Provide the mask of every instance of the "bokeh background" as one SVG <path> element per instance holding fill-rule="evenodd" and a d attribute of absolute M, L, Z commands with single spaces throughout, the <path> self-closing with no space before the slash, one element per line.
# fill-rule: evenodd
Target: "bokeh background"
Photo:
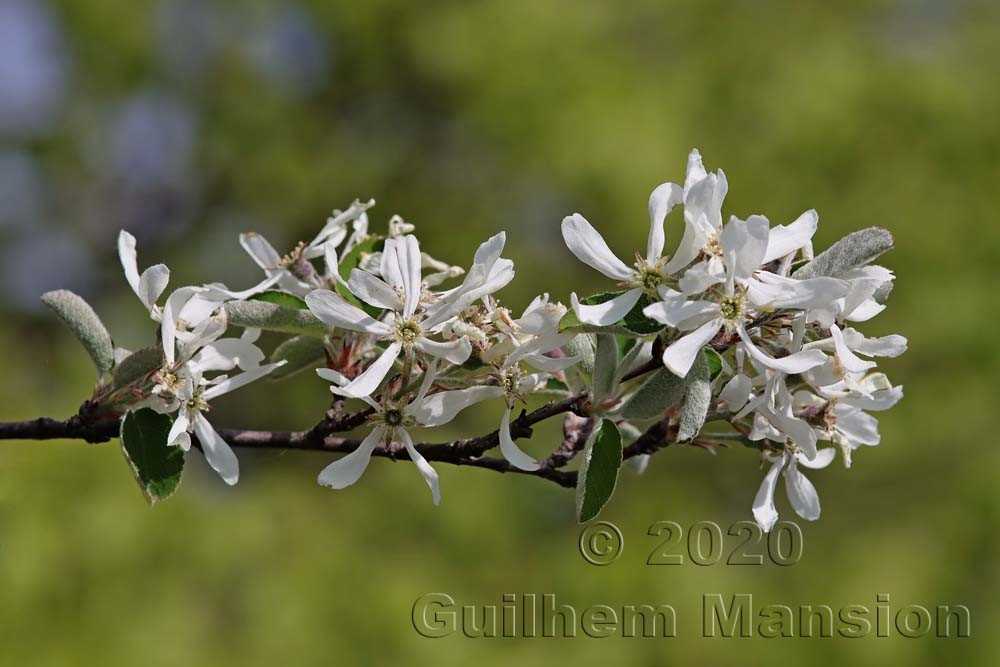
<path fill-rule="evenodd" d="M 710 168 L 724 167 L 732 185 L 725 212 L 787 222 L 809 207 L 820 211 L 819 249 L 860 226 L 881 225 L 895 233 L 898 248 L 883 260 L 899 277 L 887 311 L 863 328 L 871 334 L 904 333 L 910 352 L 882 365 L 907 398 L 881 417 L 883 444 L 858 453 L 851 471 L 839 465 L 809 474 L 821 493 L 823 517 L 804 528 L 804 559 L 795 567 L 646 567 L 645 558 L 657 543 L 645 531 L 655 520 L 731 522 L 747 519 L 761 475 L 752 451 L 673 449 L 657 455 L 643 478 L 626 477 L 603 517 L 620 525 L 627 541 L 623 557 L 609 568 L 590 567 L 577 554 L 572 493 L 535 480 L 439 465 L 444 503 L 436 509 L 411 466 L 376 460 L 360 484 L 344 493 L 320 489 L 313 479 L 330 458 L 316 453 L 241 453 L 241 484 L 230 490 L 193 455 L 178 496 L 151 510 L 146 507 L 115 444 L 6 443 L 0 451 L 0 663 L 13 665 L 376 664 L 721 664 L 995 664 L 1000 654 L 998 455 L 996 428 L 996 264 L 1000 247 L 1000 11 L 990 0 L 890 0 L 843 3 L 629 2 L 489 0 L 463 3 L 145 0 L 0 0 L 0 420 L 70 415 L 89 393 L 94 378 L 87 356 L 37 301 L 46 289 L 68 287 L 91 299 L 121 346 L 142 346 L 154 333 L 120 274 L 113 242 L 120 227 L 139 237 L 141 265 L 167 261 L 177 284 L 218 280 L 245 287 L 260 276 L 236 243 L 239 231 L 256 230 L 286 249 L 311 236 L 332 208 L 372 195 L 376 227 L 398 212 L 415 224 L 427 250 L 453 263 L 467 263 L 478 242 L 504 228 L 520 275 L 502 296 L 515 309 L 544 289 L 561 299 L 607 286 L 562 248 L 557 227 L 563 215 L 579 210 L 604 232 L 623 258 L 645 245 L 647 193 L 663 180 L 682 180 L 687 151 L 698 145 Z M 467 604 L 499 604 L 501 593 L 552 593 L 575 606 L 669 601 L 681 617 L 678 639 L 423 640 L 409 625 L 414 599 L 440 590 Z M 970 639 L 699 639 L 701 594 L 754 593 L 758 603 L 868 605 L 887 592 L 894 604 L 966 604 L 973 613 Z M 305 374 L 280 384 L 262 383 L 216 403 L 216 425 L 305 429 L 328 404 L 325 382 Z M 486 409 L 463 418 L 455 433 L 491 430 L 500 415 Z M 540 454 L 553 446 L 553 429 L 540 429 L 529 449 Z M 672 217 L 667 246 L 680 239 L 680 222 Z M 782 495 L 782 518 L 795 518 Z"/>

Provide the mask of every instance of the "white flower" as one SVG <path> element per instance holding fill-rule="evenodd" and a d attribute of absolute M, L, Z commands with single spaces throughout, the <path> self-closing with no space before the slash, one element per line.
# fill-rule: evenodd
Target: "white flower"
<path fill-rule="evenodd" d="M 360 397 L 376 411 L 370 418 L 373 428 L 355 450 L 327 466 L 318 477 L 319 484 L 335 489 L 342 489 L 353 484 L 361 477 L 368 465 L 375 447 L 383 442 L 388 448 L 395 439 L 399 439 L 430 488 L 434 505 L 440 504 L 440 491 L 437 473 L 417 450 L 409 433 L 408 428 L 435 427 L 448 423 L 462 410 L 475 402 L 474 390 L 493 389 L 489 387 L 477 387 L 464 390 L 444 391 L 428 395 L 436 376 L 436 363 L 432 362 L 426 370 L 418 392 L 411 400 L 406 397 L 396 400 L 384 397 L 380 403 L 367 396 Z M 327 369 L 316 369 L 319 376 L 335 384 L 331 389 L 338 394 L 348 383 L 347 378 L 335 371 Z"/>
<path fill-rule="evenodd" d="M 563 238 L 569 250 L 581 261 L 628 288 L 623 294 L 601 304 L 585 305 L 580 303 L 575 293 L 570 296 L 574 311 L 581 322 L 597 325 L 610 325 L 624 317 L 635 305 L 643 293 L 654 295 L 658 287 L 663 284 L 669 271 L 669 265 L 662 255 L 665 241 L 664 230 L 664 219 L 669 212 L 684 199 L 681 187 L 673 183 L 664 183 L 654 190 L 649 199 L 650 228 L 645 257 L 639 257 L 631 269 L 612 252 L 603 238 L 583 216 L 577 213 L 565 218 L 561 226 Z"/>
<path fill-rule="evenodd" d="M 428 319 L 423 311 L 418 313 L 422 294 L 421 273 L 421 261 L 418 242 L 414 236 L 387 239 L 382 255 L 380 271 L 385 281 L 361 269 L 354 269 L 346 286 L 354 295 L 369 304 L 389 311 L 385 321 L 376 320 L 337 294 L 328 290 L 317 290 L 309 294 L 306 299 L 311 311 L 321 320 L 333 326 L 374 335 L 389 343 L 378 359 L 353 381 L 337 389 L 338 394 L 356 398 L 370 395 L 381 383 L 402 351 L 410 352 L 414 348 L 432 356 L 444 358 L 456 364 L 464 363 L 471 353 L 471 344 L 465 338 L 445 343 L 433 341 L 428 336 L 432 328 L 441 322 Z"/>
<path fill-rule="evenodd" d="M 183 317 L 197 317 L 211 301 L 196 298 L 210 291 L 205 288 L 183 287 L 171 294 L 163 311 L 161 331 L 165 363 L 153 378 L 156 383 L 147 405 L 162 414 L 177 413 L 168 437 L 167 446 L 179 446 L 187 452 L 191 445 L 190 433 L 194 431 L 201 444 L 206 460 L 227 484 L 234 485 L 238 479 L 238 462 L 230 447 L 212 427 L 203 414 L 209 410 L 209 401 L 243 386 L 268 374 L 286 362 L 261 365 L 265 355 L 253 344 L 259 331 L 247 330 L 242 338 L 220 338 L 227 328 L 224 311 L 186 322 Z M 224 374 L 238 367 L 244 372 L 231 376 Z M 220 373 L 209 379 L 205 378 L 205 373 Z"/>
<path fill-rule="evenodd" d="M 721 209 L 728 187 L 724 173 L 710 174 L 705 171 L 699 151 L 693 150 L 689 157 L 684 193 L 685 217 L 685 231 L 676 253 L 667 266 L 668 271 L 677 272 L 702 255 L 704 259 L 687 270 L 679 282 L 679 289 L 686 294 L 696 294 L 724 280 L 724 265 L 721 241 L 724 230 Z M 818 224 L 818 215 L 815 210 L 808 210 L 788 225 L 779 225 L 770 229 L 768 243 L 759 263 L 764 264 L 791 255 L 804 248 L 809 248 Z"/>
<path fill-rule="evenodd" d="M 326 259 L 329 278 L 338 279 L 337 268 L 339 263 L 336 249 L 349 235 L 349 226 L 353 226 L 352 240 L 364 236 L 367 232 L 366 210 L 374 205 L 374 200 L 363 202 L 356 200 L 344 211 L 335 211 L 321 230 L 311 242 L 301 244 L 283 258 L 264 237 L 255 233 L 240 234 L 240 244 L 257 265 L 263 269 L 268 277 L 275 277 L 279 288 L 302 298 L 315 288 L 328 286 L 328 280 L 318 275 L 311 261 L 322 257 Z"/>
<path fill-rule="evenodd" d="M 148 268 L 140 275 L 138 271 L 137 260 L 136 240 L 134 236 L 122 229 L 118 238 L 118 250 L 121 263 L 127 280 L 133 291 L 146 308 L 154 321 L 159 321 L 162 313 L 156 303 L 166 288 L 169 281 L 170 270 L 163 264 L 158 264 Z"/>
<path fill-rule="evenodd" d="M 841 294 L 846 287 L 842 282 L 825 278 L 797 281 L 757 270 L 768 246 L 768 222 L 758 215 L 744 221 L 734 218 L 725 226 L 720 243 L 724 269 L 722 287 L 714 289 L 705 300 L 689 300 L 682 294 L 661 286 L 660 293 L 663 300 L 648 306 L 643 311 L 646 316 L 664 324 L 690 332 L 668 346 L 663 355 L 664 365 L 680 377 L 686 376 L 700 350 L 723 329 L 728 333 L 735 332 L 749 355 L 764 366 L 790 374 L 799 373 L 824 363 L 826 355 L 819 350 L 807 350 L 779 358 L 771 357 L 753 343 L 746 329 L 759 312 L 776 308 L 805 308 Z"/>
<path fill-rule="evenodd" d="M 765 532 L 770 532 L 779 517 L 773 501 L 779 474 L 783 471 L 787 496 L 793 508 L 799 516 L 807 520 L 814 521 L 820 517 L 820 503 L 815 487 L 798 469 L 798 464 L 813 469 L 827 467 L 834 457 L 836 451 L 832 448 L 823 448 L 811 462 L 799 452 L 794 453 L 787 451 L 780 454 L 765 453 L 765 458 L 771 465 L 756 495 L 753 505 L 753 514 L 760 528 Z"/>

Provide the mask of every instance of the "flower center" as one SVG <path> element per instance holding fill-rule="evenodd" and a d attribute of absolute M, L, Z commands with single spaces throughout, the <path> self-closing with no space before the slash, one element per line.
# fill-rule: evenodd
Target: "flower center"
<path fill-rule="evenodd" d="M 730 296 L 723 296 L 719 302 L 721 318 L 729 325 L 734 326 L 743 322 L 745 315 L 745 303 L 744 296 L 740 293 Z"/>
<path fill-rule="evenodd" d="M 635 264 L 635 277 L 629 282 L 635 287 L 639 287 L 645 292 L 651 295 L 655 295 L 658 287 L 665 282 L 665 277 L 662 270 L 662 261 L 652 264 L 640 257 Z"/>
<path fill-rule="evenodd" d="M 721 256 L 722 252 L 721 243 L 718 235 L 713 234 L 706 242 L 703 248 L 704 253 L 709 256 Z"/>
<path fill-rule="evenodd" d="M 281 259 L 280 266 L 286 269 L 297 278 L 305 282 L 311 282 L 316 276 L 316 272 L 314 267 L 305 256 L 305 250 L 307 246 L 304 242 L 300 242 L 291 252 Z"/>
<path fill-rule="evenodd" d="M 422 330 L 418 321 L 414 319 L 405 319 L 401 318 L 396 321 L 393 338 L 407 347 L 413 344 L 422 334 Z"/>
<path fill-rule="evenodd" d="M 398 409 L 392 408 L 394 409 L 388 409 L 384 414 L 384 420 L 386 424 L 393 427 L 401 425 L 403 421 L 403 413 Z"/>

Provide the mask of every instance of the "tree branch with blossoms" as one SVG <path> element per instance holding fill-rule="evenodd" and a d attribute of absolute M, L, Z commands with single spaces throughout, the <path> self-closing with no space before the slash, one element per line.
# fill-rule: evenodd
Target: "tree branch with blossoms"
<path fill-rule="evenodd" d="M 631 267 L 620 260 L 586 218 L 576 213 L 562 220 L 563 241 L 574 256 L 613 281 L 612 290 L 587 297 L 570 294 L 571 309 L 540 294 L 517 316 L 500 303 L 498 293 L 514 279 L 513 262 L 502 256 L 506 240 L 503 231 L 481 244 L 467 270 L 438 260 L 422 249 L 412 225 L 393 215 L 385 235 L 369 231 L 370 200 L 334 212 L 317 235 L 283 256 L 260 234 L 242 234 L 240 245 L 265 274 L 257 285 L 234 291 L 220 283 L 177 287 L 165 296 L 171 273 L 162 263 L 139 272 L 135 238 L 123 230 L 117 245 L 126 280 L 159 330 L 158 345 L 133 351 L 117 347 L 91 306 L 69 291 L 50 292 L 42 297 L 89 351 L 100 376 L 91 396 L 71 419 L 0 423 L 0 440 L 76 439 L 94 443 L 119 438 L 125 457 L 150 504 L 166 499 L 176 490 L 192 447 L 230 486 L 239 480 L 239 462 L 234 450 L 280 448 L 341 454 L 317 474 L 320 485 L 342 490 L 360 481 L 373 457 L 411 462 L 440 503 L 437 462 L 528 475 L 575 488 L 579 521 L 594 518 L 611 498 L 626 460 L 640 473 L 655 453 L 669 446 L 692 446 L 713 452 L 734 442 L 757 451 L 758 463 L 767 469 L 751 510 L 765 532 L 778 520 L 774 497 L 781 476 L 794 512 L 811 521 L 820 516 L 819 494 L 798 468 L 825 468 L 839 452 L 848 467 L 857 448 L 879 444 L 877 421 L 869 412 L 891 408 L 902 396 L 870 358 L 899 356 L 907 346 L 903 336 L 867 337 L 852 327 L 881 313 L 894 280 L 892 272 L 871 262 L 894 244 L 889 232 L 873 227 L 849 235 L 816 257 L 811 248 L 819 217 L 809 210 L 789 224 L 773 226 L 760 214 L 723 221 L 722 208 L 728 187 L 724 172 L 709 173 L 696 149 L 689 156 L 684 184 L 666 183 L 654 189 L 649 202 L 650 229 L 645 250 Z M 279 382 L 310 369 L 330 384 L 332 408 L 306 431 L 262 431 L 215 428 L 207 418 L 212 400 L 266 377 Z M 412 433 L 450 424 L 462 411 L 476 404 L 496 404 L 498 427 L 482 435 L 448 442 L 415 442 Z M 540 460 L 518 446 L 541 422 L 561 418 L 563 438 Z M 674 254 L 665 255 L 667 218 L 673 209 L 683 210 L 683 233 Z M 286 336 L 268 355 L 257 344 L 262 329 Z M 522 405 L 537 396 L 549 400 L 530 412 Z"/>

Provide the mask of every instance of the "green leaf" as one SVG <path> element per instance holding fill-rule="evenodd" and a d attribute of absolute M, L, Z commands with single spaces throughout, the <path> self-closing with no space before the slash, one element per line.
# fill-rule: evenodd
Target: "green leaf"
<path fill-rule="evenodd" d="M 600 405 L 613 395 L 616 383 L 616 374 L 619 364 L 618 343 L 615 335 L 604 333 L 595 334 L 596 342 L 591 392 L 591 400 L 593 404 Z"/>
<path fill-rule="evenodd" d="M 41 296 L 42 302 L 55 312 L 75 335 L 91 357 L 101 377 L 115 366 L 113 343 L 110 336 L 100 319 L 91 307 L 83 298 L 68 290 L 49 291 Z"/>
<path fill-rule="evenodd" d="M 649 419 L 662 416 L 667 409 L 681 400 L 684 395 L 686 383 L 685 378 L 680 378 L 665 367 L 652 373 L 640 387 L 626 402 L 621 410 L 621 415 L 626 419 Z"/>
<path fill-rule="evenodd" d="M 679 415 L 679 426 L 677 438 L 678 442 L 685 442 L 692 439 L 698 434 L 705 423 L 712 396 L 710 381 L 711 373 L 707 353 L 703 349 L 696 359 L 686 379 L 686 386 L 683 403 Z"/>
<path fill-rule="evenodd" d="M 665 326 L 648 318 L 642 312 L 644 308 L 655 301 L 643 293 L 635 306 L 620 320 L 614 324 L 606 326 L 596 326 L 580 322 L 573 310 L 569 310 L 560 322 L 558 327 L 560 332 L 597 333 L 610 333 L 633 337 L 643 337 L 652 335 L 662 330 Z M 624 293 L 624 291 L 599 293 L 580 300 L 583 305 L 594 305 L 606 302 Z"/>
<path fill-rule="evenodd" d="M 167 446 L 167 440 L 172 422 L 168 416 L 159 414 L 147 408 L 133 412 L 128 412 L 123 419 L 120 438 L 123 452 L 147 501 L 151 506 L 170 497 L 175 491 L 180 482 L 184 465 L 184 451 L 179 447 Z"/>
<path fill-rule="evenodd" d="M 277 368 L 269 374 L 269 378 L 274 381 L 285 379 L 301 371 L 325 366 L 326 354 L 326 349 L 322 340 L 312 336 L 300 335 L 288 339 L 281 343 L 273 352 L 270 359 L 271 363 L 286 361 L 284 365 Z"/>
<path fill-rule="evenodd" d="M 157 345 L 138 350 L 126 357 L 117 364 L 112 373 L 112 386 L 116 389 L 135 383 L 161 368 L 164 362 L 164 358 L 161 346 Z"/>
<path fill-rule="evenodd" d="M 370 236 L 354 247 L 339 260 L 338 272 L 345 282 L 349 279 L 352 270 L 359 267 L 364 259 L 369 255 L 383 250 L 386 238 L 379 236 Z M 337 282 L 336 290 L 339 294 L 353 304 L 361 308 L 372 317 L 381 314 L 382 310 L 359 299 L 341 284 Z"/>
<path fill-rule="evenodd" d="M 545 391 L 556 392 L 569 392 L 569 386 L 564 382 L 554 377 L 549 377 L 546 382 L 544 389 Z"/>
<path fill-rule="evenodd" d="M 578 482 L 576 492 L 576 505 L 578 520 L 582 524 L 596 517 L 610 499 L 616 487 L 618 475 L 622 462 L 622 440 L 620 432 L 613 422 L 603 418 L 588 439 L 583 452 L 582 462 L 578 475 Z"/>
<path fill-rule="evenodd" d="M 288 308 L 302 310 L 308 310 L 308 306 L 304 300 L 297 296 L 282 291 L 270 290 L 251 296 L 248 300 L 260 301 L 274 304 Z"/>
<path fill-rule="evenodd" d="M 568 371 L 582 378 L 584 384 L 588 387 L 591 385 L 595 361 L 595 344 L 594 335 L 583 333 L 575 336 L 569 343 L 563 347 L 568 356 L 579 357 L 579 361 Z"/>
<path fill-rule="evenodd" d="M 231 301 L 224 306 L 229 323 L 235 326 L 257 328 L 295 334 L 304 334 L 319 337 L 325 336 L 329 328 L 307 310 L 300 310 L 262 301 Z"/>
<path fill-rule="evenodd" d="M 706 346 L 703 350 L 705 354 L 710 373 L 710 379 L 714 380 L 722 370 L 722 358 L 716 351 Z"/>
<path fill-rule="evenodd" d="M 849 234 L 818 255 L 810 262 L 793 273 L 792 278 L 805 279 L 823 276 L 836 276 L 848 270 L 868 263 L 894 246 L 892 234 L 887 230 L 876 227 L 870 227 Z"/>

